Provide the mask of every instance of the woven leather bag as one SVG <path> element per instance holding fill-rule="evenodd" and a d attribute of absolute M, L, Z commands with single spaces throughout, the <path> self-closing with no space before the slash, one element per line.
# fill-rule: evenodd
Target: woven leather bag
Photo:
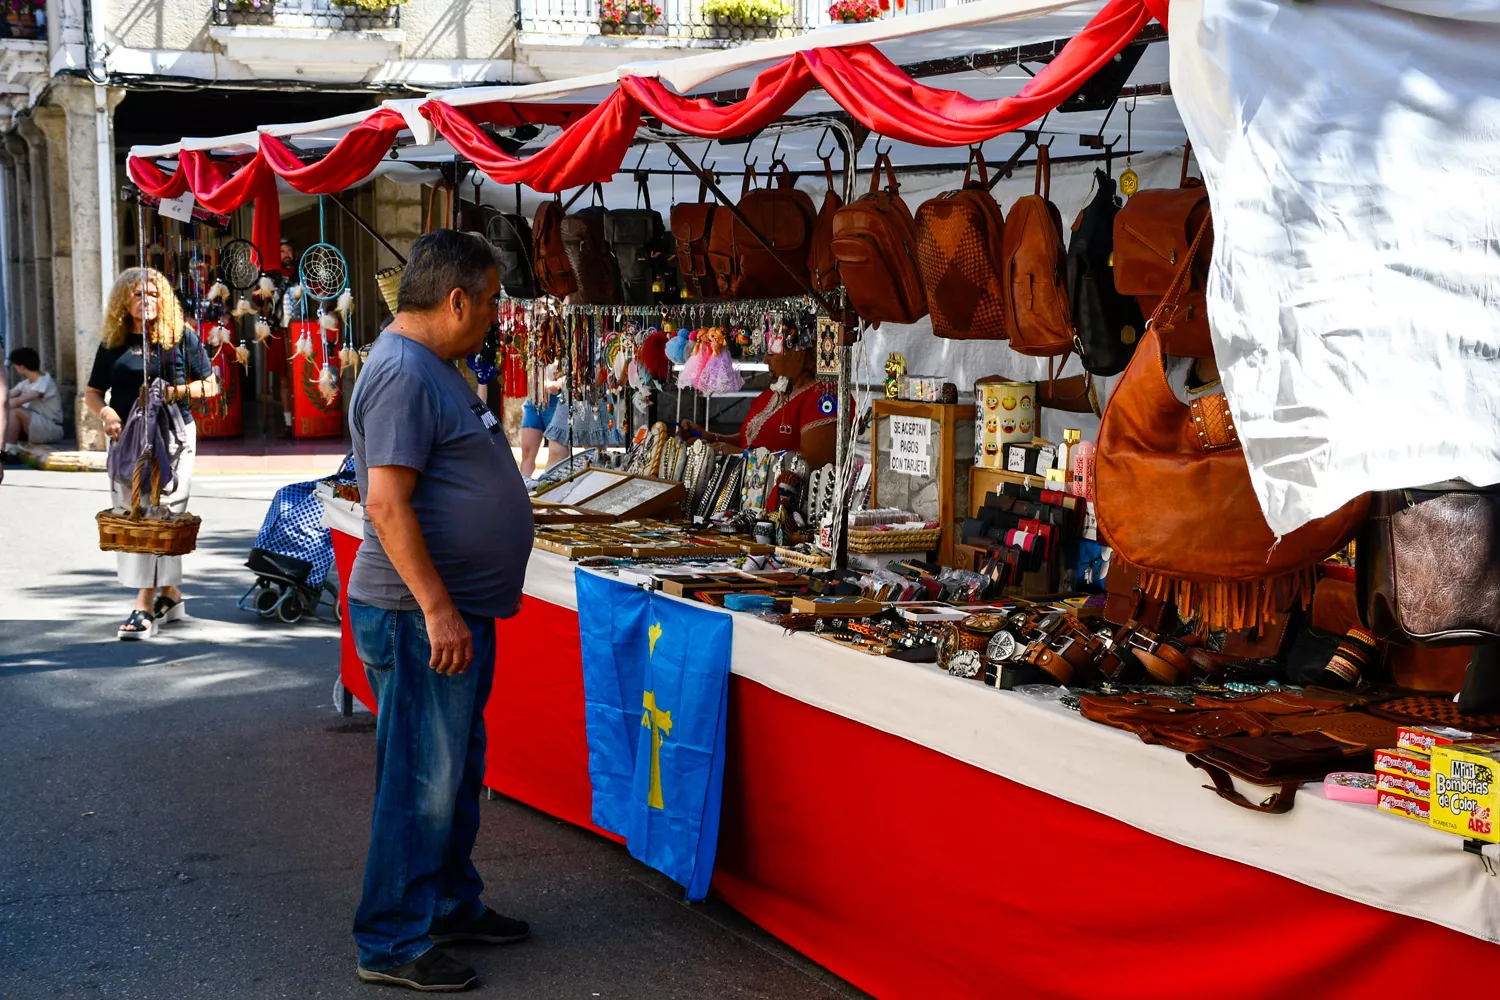
<path fill-rule="evenodd" d="M 705 201 L 706 185 L 700 185 L 699 202 L 674 204 L 671 209 L 670 223 L 682 285 L 688 296 L 694 298 L 716 298 L 721 294 L 716 275 L 710 261 L 710 236 L 716 216 L 718 210 L 715 204 Z"/>
<path fill-rule="evenodd" d="M 1363 622 L 1378 638 L 1408 646 L 1457 646 L 1500 641 L 1500 561 L 1494 556 L 1500 544 L 1500 487 L 1477 488 L 1457 483 L 1445 487 L 1381 492 L 1374 494 L 1371 515 L 1359 536 L 1356 551 L 1356 601 Z"/>
<path fill-rule="evenodd" d="M 606 236 L 605 222 L 608 212 L 603 206 L 595 205 L 566 216 L 562 224 L 563 241 L 578 287 L 571 300 L 575 303 L 598 304 L 618 304 L 621 300 L 621 285 L 619 268 Z M 602 195 L 602 187 L 596 185 L 596 190 Z"/>
<path fill-rule="evenodd" d="M 850 303 L 861 318 L 873 325 L 888 322 L 907 324 L 916 322 L 929 311 L 921 280 L 918 259 L 918 240 L 913 217 L 899 194 L 899 187 L 888 154 L 879 154 L 872 171 L 870 192 L 834 213 L 832 246 Z M 882 191 L 879 185 L 882 166 L 888 183 Z"/>
<path fill-rule="evenodd" d="M 751 189 L 756 176 L 753 168 L 747 169 L 738 208 L 746 220 L 771 243 L 768 248 L 741 222 L 729 212 L 716 213 L 710 237 L 710 258 L 720 289 L 736 298 L 771 298 L 804 294 L 813 233 L 817 214 L 809 195 L 793 188 L 793 178 L 783 160 L 776 186 Z"/>
<path fill-rule="evenodd" d="M 1181 290 L 1177 315 L 1172 317 L 1171 330 L 1163 330 L 1162 345 L 1167 354 L 1195 357 L 1212 357 L 1205 293 L 1207 275 L 1213 247 L 1213 233 L 1207 188 L 1187 174 L 1188 150 L 1184 152 L 1181 186 L 1177 189 L 1153 189 L 1136 192 L 1114 218 L 1113 273 L 1117 292 L 1136 297 L 1144 314 L 1152 315 L 1168 292 L 1181 265 L 1197 237 L 1200 245 L 1185 287 Z"/>
<path fill-rule="evenodd" d="M 930 291 L 929 304 L 934 335 L 951 339 L 1004 339 L 1007 335 L 1004 291 L 1001 270 L 1005 224 L 1003 213 L 990 192 L 986 166 L 979 150 L 971 150 L 962 189 L 944 193 L 920 205 L 915 220 L 918 237 L 918 256 L 923 286 Z M 977 159 L 977 180 L 973 171 Z"/>
<path fill-rule="evenodd" d="M 1072 351 L 1074 334 L 1070 305 L 1067 297 L 1062 217 L 1050 200 L 1050 154 L 1046 146 L 1038 147 L 1034 195 L 1020 197 L 1007 213 L 1002 252 L 1004 295 L 1009 308 L 1007 325 L 1011 349 L 1023 355 L 1050 357 L 1065 356 Z"/>
<path fill-rule="evenodd" d="M 833 249 L 833 222 L 835 214 L 843 207 L 843 200 L 837 192 L 832 167 L 831 157 L 821 157 L 824 167 L 827 189 L 817 215 L 809 255 L 809 269 L 814 288 L 822 292 L 831 292 L 841 287 L 842 283 Z"/>
<path fill-rule="evenodd" d="M 560 198 L 541 203 L 535 214 L 532 227 L 533 251 L 532 258 L 537 285 L 540 291 L 551 296 L 563 298 L 576 292 L 578 287 L 562 236 L 562 225 L 565 215 Z"/>
<path fill-rule="evenodd" d="M 1112 376 L 1124 371 L 1144 331 L 1145 320 L 1136 299 L 1117 291 L 1111 267 L 1114 243 L 1114 226 L 1119 207 L 1114 180 L 1103 170 L 1095 170 L 1096 195 L 1075 220 L 1067 254 L 1067 286 L 1075 333 L 1075 346 L 1086 372 L 1101 376 Z"/>
<path fill-rule="evenodd" d="M 1200 618 L 1211 628 L 1246 629 L 1267 620 L 1292 597 L 1312 594 L 1315 563 L 1348 543 L 1363 522 L 1370 503 L 1364 497 L 1277 540 L 1261 514 L 1227 402 L 1221 392 L 1182 404 L 1168 385 L 1156 330 L 1148 324 L 1147 335 L 1109 399 L 1100 427 L 1096 457 L 1096 511 L 1099 527 L 1117 554 L 1142 571 L 1140 586 L 1147 595 L 1175 601 L 1182 619 Z"/>

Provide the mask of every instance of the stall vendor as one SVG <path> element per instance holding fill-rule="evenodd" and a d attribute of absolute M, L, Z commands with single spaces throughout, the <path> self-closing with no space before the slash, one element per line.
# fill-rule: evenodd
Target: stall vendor
<path fill-rule="evenodd" d="M 685 421 L 681 425 L 684 436 L 700 436 L 710 441 L 741 449 L 764 448 L 774 451 L 791 450 L 800 453 L 811 468 L 815 469 L 834 461 L 836 447 L 837 397 L 832 386 L 817 379 L 814 368 L 814 353 L 810 348 L 766 355 L 766 362 L 776 380 L 752 401 L 746 418 L 737 434 L 728 435 L 709 433 L 697 424 Z"/>

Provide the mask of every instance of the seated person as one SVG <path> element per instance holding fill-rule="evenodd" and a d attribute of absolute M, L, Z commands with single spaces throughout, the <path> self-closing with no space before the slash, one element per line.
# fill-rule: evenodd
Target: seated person
<path fill-rule="evenodd" d="M 813 350 L 801 349 L 766 355 L 765 360 L 776 380 L 751 402 L 747 417 L 736 435 L 713 434 L 686 420 L 681 425 L 684 436 L 701 436 L 710 441 L 731 446 L 735 449 L 766 448 L 772 451 L 789 450 L 799 452 L 813 470 L 834 461 L 837 433 L 836 389 L 816 378 Z"/>
<path fill-rule="evenodd" d="M 59 390 L 52 376 L 41 371 L 38 352 L 32 347 L 18 347 L 11 352 L 8 359 L 22 379 L 10 389 L 5 434 L 5 452 L 13 454 L 21 440 L 34 444 L 52 443 L 61 439 L 63 434 L 61 401 Z"/>

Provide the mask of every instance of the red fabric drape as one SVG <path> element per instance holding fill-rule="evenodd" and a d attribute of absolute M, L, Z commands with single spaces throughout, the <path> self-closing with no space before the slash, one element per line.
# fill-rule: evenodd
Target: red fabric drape
<path fill-rule="evenodd" d="M 127 172 L 131 178 L 143 192 L 154 197 L 168 199 L 179 197 L 188 190 L 188 175 L 180 169 L 168 175 L 153 162 L 133 156 L 127 158 Z"/>
<path fill-rule="evenodd" d="M 155 164 L 133 156 L 127 159 L 127 172 L 143 192 L 159 198 L 176 198 L 191 189 L 197 202 L 210 212 L 227 214 L 236 210 L 248 201 L 255 201 L 251 241 L 256 247 L 265 271 L 279 270 L 280 215 L 279 198 L 274 174 L 260 155 L 215 161 L 204 151 L 181 151 L 177 170 L 169 176 Z"/>
<path fill-rule="evenodd" d="M 620 77 L 620 88 L 649 113 L 670 127 L 697 137 L 719 139 L 744 135 L 766 126 L 787 112 L 813 86 L 813 77 L 803 53 L 799 53 L 759 73 L 744 99 L 728 106 L 718 105 L 709 100 L 688 98 L 672 93 L 658 79 L 627 76 Z"/>
<path fill-rule="evenodd" d="M 342 191 L 366 177 L 389 151 L 400 131 L 405 128 L 405 117 L 389 107 L 376 111 L 342 137 L 326 155 L 312 163 L 304 164 L 286 143 L 274 136 L 262 134 L 260 140 L 260 154 L 274 172 L 296 190 L 309 194 L 327 194 Z"/>
<path fill-rule="evenodd" d="M 566 126 L 587 115 L 594 108 L 594 104 L 554 103 L 492 102 L 488 103 L 462 105 L 463 111 L 472 121 L 494 124 L 503 127 L 513 127 L 528 124 Z"/>
<path fill-rule="evenodd" d="M 553 192 L 590 183 L 608 181 L 618 169 L 640 123 L 641 108 L 622 91 L 617 90 L 574 124 L 566 128 L 556 140 L 532 156 L 517 158 L 503 152 L 475 122 L 459 108 L 437 101 L 429 101 L 420 106 L 420 112 L 452 146 L 499 184 L 523 183 L 539 192 Z"/>

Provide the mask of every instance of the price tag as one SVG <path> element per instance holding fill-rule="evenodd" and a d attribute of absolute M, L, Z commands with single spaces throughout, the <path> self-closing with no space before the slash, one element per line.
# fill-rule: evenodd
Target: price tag
<path fill-rule="evenodd" d="M 193 210 L 195 204 L 194 197 L 191 191 L 186 191 L 181 196 L 171 199 L 161 199 L 158 210 L 159 214 L 164 217 L 184 222 L 191 222 Z"/>

